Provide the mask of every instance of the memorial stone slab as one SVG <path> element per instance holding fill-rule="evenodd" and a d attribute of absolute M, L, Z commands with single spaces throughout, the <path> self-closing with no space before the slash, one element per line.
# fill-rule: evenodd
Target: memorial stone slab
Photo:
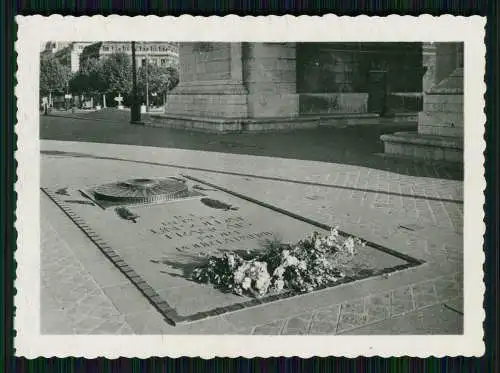
<path fill-rule="evenodd" d="M 295 295 L 289 292 L 260 298 L 251 298 L 221 291 L 208 284 L 195 283 L 191 278 L 192 270 L 205 262 L 210 255 L 219 256 L 228 251 L 246 254 L 264 250 L 266 241 L 277 239 L 285 243 L 295 243 L 315 231 L 327 234 L 329 227 L 322 224 L 238 194 L 189 176 L 155 178 L 140 178 L 93 186 L 70 186 L 54 190 L 41 188 L 131 281 L 166 318 L 173 324 L 197 320 Z M 379 275 L 421 264 L 418 260 L 369 242 L 353 259 L 351 270 L 343 282 Z"/>

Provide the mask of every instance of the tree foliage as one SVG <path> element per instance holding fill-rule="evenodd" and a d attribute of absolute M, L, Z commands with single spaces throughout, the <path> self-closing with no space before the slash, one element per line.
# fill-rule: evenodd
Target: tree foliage
<path fill-rule="evenodd" d="M 43 94 L 62 93 L 66 91 L 71 76 L 71 72 L 70 68 L 61 64 L 58 60 L 52 56 L 41 58 L 40 67 L 40 92 Z"/>
<path fill-rule="evenodd" d="M 116 95 L 120 94 L 125 95 L 129 94 L 132 88 L 132 69 L 130 57 L 123 53 L 116 53 L 111 55 L 102 61 L 102 74 L 104 93 L 109 94 Z"/>
<path fill-rule="evenodd" d="M 81 61 L 80 70 L 70 81 L 70 88 L 73 93 L 94 96 L 106 95 L 110 100 L 120 94 L 125 98 L 124 102 L 128 101 L 132 88 L 132 65 L 130 56 L 123 53 L 116 53 L 102 59 L 94 58 L 89 58 Z M 146 79 L 148 83 L 148 89 L 151 101 L 157 101 L 158 105 L 162 103 L 164 95 L 176 87 L 179 82 L 179 72 L 177 66 L 160 66 L 153 64 L 148 64 L 147 68 L 144 66 L 137 69 L 137 86 L 139 99 L 143 102 L 146 102 Z"/>
<path fill-rule="evenodd" d="M 153 64 L 148 64 L 147 69 L 146 66 L 138 68 L 138 85 L 137 85 L 139 96 L 145 102 L 146 88 L 146 82 L 148 82 L 148 91 L 150 95 L 155 95 L 161 100 L 164 95 L 176 87 L 179 82 L 179 73 L 177 68 L 173 66 L 164 67 Z"/>
<path fill-rule="evenodd" d="M 100 94 L 104 89 L 104 82 L 102 70 L 102 63 L 96 58 L 91 58 L 83 61 L 77 74 L 74 75 L 70 82 L 70 88 L 73 93 L 95 95 Z"/>

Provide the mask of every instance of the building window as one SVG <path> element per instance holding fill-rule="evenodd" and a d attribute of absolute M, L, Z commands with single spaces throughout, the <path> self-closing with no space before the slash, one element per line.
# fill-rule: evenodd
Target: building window
<path fill-rule="evenodd" d="M 143 58 L 141 60 L 141 66 L 146 66 L 146 60 L 147 59 Z"/>
<path fill-rule="evenodd" d="M 160 62 L 161 64 L 161 66 L 165 66 L 167 62 L 168 61 L 164 58 L 162 58 Z"/>

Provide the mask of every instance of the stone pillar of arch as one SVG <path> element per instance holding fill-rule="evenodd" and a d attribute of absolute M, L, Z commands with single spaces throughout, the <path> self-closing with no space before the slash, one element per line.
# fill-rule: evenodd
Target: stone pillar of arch
<path fill-rule="evenodd" d="M 275 129 L 312 127 L 317 125 L 317 119 L 299 118 L 299 102 L 296 87 L 296 43 L 210 43 L 180 43 L 179 49 L 180 69 L 180 83 L 168 96 L 164 114 L 152 117 L 152 125 L 187 128 L 211 131 L 271 130 Z"/>
<path fill-rule="evenodd" d="M 464 90 L 463 63 L 463 43 L 424 43 L 423 54 L 423 64 L 427 69 L 423 79 L 424 94 L 423 99 L 423 110 L 419 113 L 418 122 L 418 130 L 414 132 L 400 132 L 381 136 L 385 149 L 385 153 L 408 156 L 429 160 L 434 160 L 456 162 L 463 162 L 464 110 L 463 94 Z"/>

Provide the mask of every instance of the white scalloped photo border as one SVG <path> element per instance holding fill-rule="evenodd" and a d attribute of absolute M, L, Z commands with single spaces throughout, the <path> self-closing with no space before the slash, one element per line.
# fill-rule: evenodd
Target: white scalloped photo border
<path fill-rule="evenodd" d="M 338 17 L 334 15 L 317 16 L 215 17 L 161 17 L 152 16 L 142 17 L 108 16 L 78 17 L 53 15 L 49 17 L 35 16 L 17 16 L 18 32 L 16 47 L 18 71 L 15 92 L 17 99 L 17 123 L 15 129 L 17 136 L 17 179 L 15 190 L 17 194 L 16 229 L 18 234 L 15 258 L 17 265 L 14 327 L 17 333 L 15 340 L 16 355 L 29 358 L 58 356 L 93 357 L 103 356 L 108 358 L 165 356 L 176 357 L 184 356 L 210 358 L 217 356 L 244 357 L 299 356 L 305 358 L 313 356 L 343 356 L 347 357 L 368 356 L 481 356 L 485 351 L 483 326 L 484 316 L 483 301 L 485 288 L 483 280 L 484 193 L 486 183 L 484 174 L 485 82 L 486 49 L 485 42 L 486 19 L 478 16 L 467 17 L 439 16 Z M 464 335 L 332 336 L 233 336 L 221 335 L 207 336 L 185 335 L 143 336 L 136 335 L 103 336 L 75 335 L 61 336 L 40 334 L 40 184 L 40 156 L 38 94 L 40 44 L 48 40 L 61 41 L 109 40 L 180 41 L 326 42 L 369 41 L 389 42 L 394 41 L 464 42 L 464 103 L 465 108 L 464 187 Z"/>

